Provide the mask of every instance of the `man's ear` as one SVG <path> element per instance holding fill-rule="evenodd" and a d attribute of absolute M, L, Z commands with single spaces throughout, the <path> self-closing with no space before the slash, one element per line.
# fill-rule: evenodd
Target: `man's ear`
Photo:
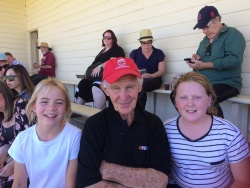
<path fill-rule="evenodd" d="M 101 88 L 107 96 L 111 96 L 109 94 L 109 89 L 108 91 L 107 87 L 104 87 L 102 81 L 100 85 Z"/>
<path fill-rule="evenodd" d="M 143 91 L 142 90 L 142 86 L 143 85 L 139 84 L 139 92 Z"/>

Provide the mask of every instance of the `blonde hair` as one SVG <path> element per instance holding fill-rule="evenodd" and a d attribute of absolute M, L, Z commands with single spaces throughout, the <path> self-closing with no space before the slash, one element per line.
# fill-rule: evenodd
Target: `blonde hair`
<path fill-rule="evenodd" d="M 213 88 L 208 79 L 204 76 L 198 73 L 192 71 L 185 74 L 178 79 L 177 80 L 174 85 L 173 95 L 175 99 L 176 95 L 176 92 L 180 83 L 185 82 L 193 81 L 194 82 L 198 83 L 203 86 L 208 96 L 211 95 L 211 99 L 212 98 L 210 106 L 207 108 L 207 112 L 205 113 L 212 115 L 217 115 L 217 110 L 214 106 L 214 102 L 216 98 L 216 96 Z"/>
<path fill-rule="evenodd" d="M 72 113 L 71 106 L 70 97 L 69 99 L 68 91 L 64 84 L 59 80 L 54 78 L 50 78 L 43 80 L 37 84 L 31 97 L 26 107 L 26 114 L 31 123 L 32 122 L 36 121 L 36 116 L 33 110 L 33 107 L 36 102 L 37 99 L 39 94 L 43 89 L 47 89 L 48 93 L 50 89 L 53 86 L 57 87 L 63 94 L 65 97 L 65 117 L 63 120 L 64 122 L 68 121 Z"/>

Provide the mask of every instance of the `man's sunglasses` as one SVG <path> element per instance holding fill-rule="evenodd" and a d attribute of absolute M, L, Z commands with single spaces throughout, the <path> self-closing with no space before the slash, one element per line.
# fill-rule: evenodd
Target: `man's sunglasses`
<path fill-rule="evenodd" d="M 15 75 L 11 75 L 7 76 L 6 75 L 3 77 L 3 81 L 9 80 L 10 81 L 14 81 L 15 77 L 19 77 Z"/>
<path fill-rule="evenodd" d="M 108 39 L 106 40 L 111 40 L 113 38 L 110 36 L 103 36 L 103 40 Z"/>
<path fill-rule="evenodd" d="M 211 43 L 209 43 L 206 47 L 205 56 L 210 56 L 211 54 Z"/>
<path fill-rule="evenodd" d="M 2 71 L 2 68 L 6 69 L 9 65 L 10 64 L 6 64 L 2 66 L 0 66 L 0 71 Z"/>

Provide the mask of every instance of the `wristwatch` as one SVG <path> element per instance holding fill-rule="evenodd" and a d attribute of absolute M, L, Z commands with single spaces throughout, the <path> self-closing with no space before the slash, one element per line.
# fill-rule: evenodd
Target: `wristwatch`
<path fill-rule="evenodd" d="M 103 66 L 101 65 L 99 65 L 100 70 L 103 70 Z"/>

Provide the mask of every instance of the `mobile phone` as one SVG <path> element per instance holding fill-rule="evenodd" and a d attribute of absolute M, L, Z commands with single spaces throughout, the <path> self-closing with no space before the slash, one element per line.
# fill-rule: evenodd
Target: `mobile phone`
<path fill-rule="evenodd" d="M 79 78 L 83 78 L 83 75 L 76 74 L 76 77 Z"/>
<path fill-rule="evenodd" d="M 188 61 L 188 63 L 195 63 L 191 61 L 191 58 L 185 58 L 184 61 Z"/>
<path fill-rule="evenodd" d="M 187 61 L 189 63 L 195 63 L 191 61 L 191 58 L 185 58 L 184 61 Z"/>
<path fill-rule="evenodd" d="M 142 69 L 140 70 L 139 70 L 141 75 L 146 73 L 146 69 Z"/>

